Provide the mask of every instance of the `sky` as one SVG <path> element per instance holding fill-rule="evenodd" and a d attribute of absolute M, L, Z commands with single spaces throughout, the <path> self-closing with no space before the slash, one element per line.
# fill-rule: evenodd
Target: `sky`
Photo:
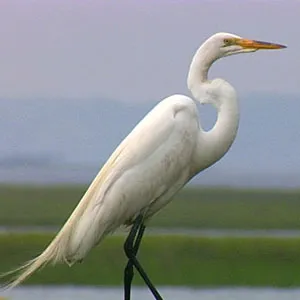
<path fill-rule="evenodd" d="M 283 51 L 261 52 L 224 59 L 214 65 L 210 75 L 223 77 L 233 84 L 241 95 L 253 91 L 274 92 L 299 94 L 300 40 L 298 35 L 300 6 L 300 1 L 242 1 L 187 1 L 155 0 L 151 1 L 131 0 L 121 1 L 37 0 L 0 0 L 0 34 L 1 38 L 0 57 L 1 62 L 0 75 L 0 97 L 19 99 L 36 97 L 45 99 L 60 98 L 85 99 L 93 97 L 103 97 L 130 102 L 158 101 L 166 96 L 176 93 L 188 93 L 186 86 L 186 76 L 191 59 L 198 46 L 213 33 L 221 31 L 234 33 L 244 37 L 281 43 L 289 47 Z"/>
<path fill-rule="evenodd" d="M 238 136 L 231 150 L 211 171 L 226 174 L 233 173 L 237 176 L 249 172 L 297 174 L 300 183 L 300 140 L 299 129 L 300 94 L 299 90 L 300 48 L 299 30 L 300 26 L 300 1 L 220 1 L 128 0 L 124 1 L 36 0 L 0 0 L 0 107 L 3 114 L 0 120 L 0 159 L 14 153 L 40 154 L 59 153 L 73 162 L 98 164 L 103 163 L 119 142 L 151 107 L 165 97 L 179 93 L 191 95 L 186 86 L 186 79 L 191 59 L 201 43 L 215 32 L 229 32 L 247 38 L 285 44 L 288 48 L 278 51 L 261 51 L 222 59 L 213 65 L 209 74 L 210 78 L 223 77 L 234 86 L 240 98 L 241 110 L 241 121 Z M 201 116 L 210 115 L 215 117 L 210 108 L 201 109 Z"/>

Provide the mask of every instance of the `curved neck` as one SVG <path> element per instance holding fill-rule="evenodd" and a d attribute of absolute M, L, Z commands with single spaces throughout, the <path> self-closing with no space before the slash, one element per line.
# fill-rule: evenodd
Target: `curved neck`
<path fill-rule="evenodd" d="M 239 110 L 238 103 L 235 91 L 231 85 L 224 80 L 220 79 L 215 79 L 210 82 L 207 78 L 208 69 L 217 58 L 210 53 L 207 53 L 206 49 L 201 47 L 197 52 L 193 59 L 190 69 L 188 79 L 188 86 L 196 100 L 203 104 L 207 103 L 213 105 L 216 109 L 218 114 L 216 123 L 211 130 L 206 132 L 200 126 L 197 149 L 194 154 L 195 168 L 194 172 L 196 173 L 217 161 L 228 151 L 236 136 L 239 123 Z"/>
<path fill-rule="evenodd" d="M 196 156 L 198 157 L 197 161 L 202 162 L 197 168 L 203 169 L 209 166 L 223 157 L 227 152 L 231 146 L 236 136 L 238 128 L 239 122 L 239 112 L 238 103 L 236 97 L 230 98 L 225 99 L 217 109 L 218 113 L 217 120 L 213 128 L 209 131 L 203 131 L 201 126 L 199 132 L 197 150 Z"/>
<path fill-rule="evenodd" d="M 210 68 L 213 63 L 219 58 L 220 58 L 218 53 L 213 51 L 213 47 L 212 49 L 207 41 L 198 49 L 192 60 L 190 67 L 187 81 L 188 87 L 192 92 L 193 94 L 193 91 L 199 83 L 204 83 L 208 81 L 207 77 L 209 68 Z"/>

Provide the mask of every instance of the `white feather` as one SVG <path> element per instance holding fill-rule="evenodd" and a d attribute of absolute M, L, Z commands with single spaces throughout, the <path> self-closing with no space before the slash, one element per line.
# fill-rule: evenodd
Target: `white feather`
<path fill-rule="evenodd" d="M 50 262 L 56 263 L 61 262 L 66 262 L 71 265 L 75 262 L 83 259 L 92 248 L 99 243 L 101 239 L 122 225 L 130 223 L 140 212 L 145 212 L 145 218 L 154 213 L 170 200 L 170 195 L 175 193 L 188 179 L 190 175 L 189 166 L 187 162 L 191 160 L 192 150 L 196 141 L 194 137 L 198 129 L 197 111 L 195 103 L 187 97 L 179 95 L 174 95 L 162 101 L 140 122 L 115 151 L 100 171 L 67 221 L 55 238 L 41 255 L 14 271 L 21 271 L 20 275 L 6 287 L 14 287 L 23 281 L 35 271 Z"/>
<path fill-rule="evenodd" d="M 207 80 L 209 66 L 220 57 L 257 50 L 256 48 L 273 49 L 285 48 L 281 45 L 247 40 L 242 39 L 238 36 L 226 33 L 218 33 L 209 38 L 197 51 L 192 61 L 188 77 L 188 86 L 196 100 L 202 103 L 209 103 L 215 106 L 218 112 L 218 117 L 215 126 L 208 132 L 203 131 L 198 122 L 198 116 L 195 102 L 186 96 L 176 95 L 167 98 L 158 104 L 133 130 L 118 147 L 100 171 L 75 209 L 61 230 L 42 254 L 16 270 L 21 272 L 7 287 L 16 286 L 38 269 L 50 262 L 66 262 L 71 265 L 75 262 L 84 258 L 91 249 L 101 241 L 105 236 L 124 224 L 130 224 L 138 215 L 143 214 L 146 220 L 170 201 L 173 195 L 197 173 L 213 164 L 225 154 L 233 143 L 238 129 L 239 117 L 237 98 L 234 88 L 223 79 Z"/>

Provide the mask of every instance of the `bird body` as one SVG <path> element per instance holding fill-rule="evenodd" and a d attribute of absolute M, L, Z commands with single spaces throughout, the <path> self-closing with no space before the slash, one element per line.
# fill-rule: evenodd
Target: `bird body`
<path fill-rule="evenodd" d="M 212 63 L 220 57 L 239 53 L 256 51 L 258 48 L 269 49 L 283 48 L 281 45 L 245 40 L 235 35 L 224 33 L 218 33 L 211 37 L 198 49 L 191 63 L 187 82 L 194 99 L 181 95 L 173 95 L 163 100 L 155 106 L 121 143 L 112 154 L 93 181 L 85 194 L 63 227 L 43 253 L 20 268 L 22 272 L 9 286 L 16 286 L 38 269 L 49 262 L 66 262 L 70 265 L 83 259 L 93 247 L 99 243 L 105 236 L 113 232 L 122 225 L 131 225 L 138 216 L 142 215 L 145 221 L 171 201 L 173 195 L 185 185 L 191 178 L 217 161 L 228 151 L 234 140 L 238 129 L 239 117 L 237 96 L 233 87 L 223 79 L 207 80 L 207 73 Z M 212 104 L 218 112 L 217 120 L 213 128 L 209 131 L 204 131 L 199 120 L 196 102 Z"/>
<path fill-rule="evenodd" d="M 175 95 L 162 101 L 141 121 L 118 147 L 107 163 L 110 172 L 106 172 L 106 165 L 96 178 L 97 188 L 87 192 L 89 203 L 84 212 L 73 227 L 68 247 L 67 260 L 81 260 L 93 246 L 98 243 L 101 238 L 124 224 L 130 225 L 138 215 L 142 213 L 146 219 L 166 204 L 172 195 L 186 183 L 192 175 L 190 163 L 197 140 L 198 128 L 198 122 L 196 106 L 192 100 L 184 96 Z"/>

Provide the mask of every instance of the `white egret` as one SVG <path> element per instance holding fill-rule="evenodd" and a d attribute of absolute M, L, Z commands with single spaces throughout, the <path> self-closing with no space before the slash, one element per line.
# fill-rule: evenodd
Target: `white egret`
<path fill-rule="evenodd" d="M 157 299 L 162 299 L 152 284 L 136 258 L 136 254 L 145 228 L 145 222 L 158 211 L 171 201 L 173 195 L 177 192 L 195 175 L 218 161 L 228 150 L 236 137 L 239 121 L 239 113 L 237 97 L 234 89 L 229 83 L 222 79 L 208 80 L 208 71 L 213 62 L 222 57 L 240 53 L 254 52 L 259 49 L 280 49 L 286 46 L 277 44 L 245 39 L 229 33 L 217 33 L 206 40 L 197 51 L 190 66 L 187 83 L 194 99 L 181 95 L 173 95 L 163 100 L 151 111 L 140 122 L 116 149 L 100 171 L 69 218 L 53 240 L 41 254 L 15 271 L 21 271 L 7 287 L 13 287 L 19 284 L 38 269 L 50 262 L 56 263 L 65 262 L 70 265 L 83 260 L 90 250 L 100 242 L 104 237 L 113 232 L 122 225 L 133 225 L 129 235 L 124 245 L 125 252 L 129 260 L 125 272 L 125 300 L 130 298 L 130 286 L 133 275 L 133 265 L 137 269 Z M 218 114 L 216 123 L 210 131 L 204 131 L 199 122 L 198 111 L 195 101 L 205 104 L 212 104 L 216 109 Z"/>

